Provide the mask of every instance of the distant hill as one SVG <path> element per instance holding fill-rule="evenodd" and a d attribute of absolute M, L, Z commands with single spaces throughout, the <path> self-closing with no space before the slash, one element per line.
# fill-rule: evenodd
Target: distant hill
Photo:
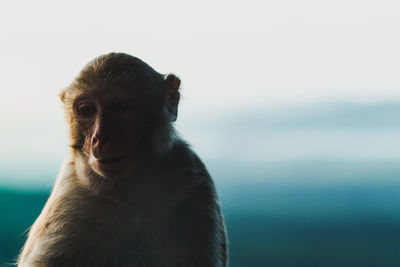
<path fill-rule="evenodd" d="M 400 159 L 400 104 L 361 105 L 346 103 L 327 103 L 299 107 L 271 108 L 264 108 L 256 107 L 250 110 L 242 110 L 238 108 L 237 112 L 227 114 L 222 111 L 210 117 L 205 117 L 199 114 L 192 118 L 183 117 L 182 122 L 178 122 L 178 127 L 198 151 L 203 155 L 216 159 L 242 160 L 247 162 L 260 161 L 315 159 L 323 158 L 352 160 L 357 159 L 383 160 L 394 159 Z"/>
<path fill-rule="evenodd" d="M 400 161 L 400 104 L 391 103 L 375 105 L 365 105 L 346 103 L 321 103 L 313 105 L 275 108 L 263 107 L 256 107 L 246 110 L 242 110 L 238 106 L 237 111 L 227 114 L 222 110 L 212 116 L 203 114 L 183 114 L 177 122 L 177 126 L 183 137 L 187 140 L 206 162 L 210 163 L 223 161 L 245 163 L 264 162 L 262 163 L 306 160 L 311 161 L 324 159 L 345 161 Z M 51 149 L 34 148 L 42 146 L 39 141 L 32 144 L 27 153 L 20 153 L 15 149 L 16 145 L 8 144 L 15 155 L 11 158 L 3 146 L 0 152 L 0 186 L 50 187 L 57 173 L 67 149 L 67 145 L 62 140 L 52 139 Z"/>
<path fill-rule="evenodd" d="M 383 131 L 393 130 L 400 131 L 400 104 L 396 103 L 390 103 L 371 105 L 365 105 L 350 103 L 320 103 L 312 105 L 274 108 L 264 107 L 255 107 L 249 110 L 242 110 L 239 108 L 234 112 L 227 114 L 222 111 L 210 117 L 204 117 L 200 114 L 194 114 L 189 117 L 184 117 L 184 124 L 191 128 L 201 129 L 205 131 L 211 130 L 232 131 L 282 131 L 305 130 L 337 130 L 341 129 L 346 130 Z"/>

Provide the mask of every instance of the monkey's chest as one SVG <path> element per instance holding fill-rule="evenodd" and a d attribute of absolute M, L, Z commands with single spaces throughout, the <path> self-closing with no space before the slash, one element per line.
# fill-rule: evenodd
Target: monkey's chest
<path fill-rule="evenodd" d="M 163 202 L 145 202 L 127 203 L 127 205 L 121 206 L 109 204 L 101 208 L 97 207 L 96 212 L 92 210 L 87 210 L 85 215 L 80 212 L 75 214 L 73 229 L 66 230 L 71 234 L 59 243 L 71 245 L 68 249 L 71 253 L 71 259 L 72 261 L 85 255 L 91 266 L 118 266 L 123 263 L 129 262 L 133 266 L 142 266 L 138 264 L 135 265 L 137 260 L 147 258 L 156 258 L 160 253 L 159 246 L 168 242 L 168 223 L 167 200 Z M 102 212 L 98 212 L 99 208 Z"/>

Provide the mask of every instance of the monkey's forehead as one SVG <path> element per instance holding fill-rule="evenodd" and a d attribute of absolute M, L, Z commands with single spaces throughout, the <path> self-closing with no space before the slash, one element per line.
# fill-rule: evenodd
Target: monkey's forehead
<path fill-rule="evenodd" d="M 73 103 L 75 99 L 83 97 L 87 98 L 96 99 L 106 99 L 116 97 L 124 97 L 131 98 L 142 101 L 153 101 L 164 98 L 164 94 L 160 88 L 142 84 L 137 85 L 128 87 L 113 85 L 101 85 L 81 86 L 77 86 L 74 84 L 64 90 L 61 94 L 61 100 L 66 104 Z"/>
<path fill-rule="evenodd" d="M 84 68 L 74 80 L 77 85 L 106 85 L 123 86 L 127 87 L 137 85 L 152 85 L 157 86 L 164 82 L 165 76 L 155 71 L 149 66 L 143 62 L 144 65 L 140 64 L 139 65 L 132 63 L 127 64 L 117 61 L 105 61 L 100 64 L 90 64 Z"/>

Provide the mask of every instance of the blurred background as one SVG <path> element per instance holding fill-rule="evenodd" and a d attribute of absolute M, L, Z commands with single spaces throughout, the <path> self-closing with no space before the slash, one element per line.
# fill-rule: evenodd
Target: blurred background
<path fill-rule="evenodd" d="M 400 21 L 398 1 L 378 1 L 344 0 L 332 1 L 210 1 L 70 1 L 5 1 L 0 3 L 0 208 L 0 266 L 13 263 L 25 239 L 25 231 L 32 224 L 46 201 L 62 161 L 68 150 L 67 128 L 58 94 L 88 61 L 99 55 L 113 51 L 125 52 L 141 58 L 162 73 L 175 72 L 182 80 L 182 99 L 176 127 L 207 165 L 217 185 L 227 225 L 230 242 L 230 266 L 400 266 Z"/>

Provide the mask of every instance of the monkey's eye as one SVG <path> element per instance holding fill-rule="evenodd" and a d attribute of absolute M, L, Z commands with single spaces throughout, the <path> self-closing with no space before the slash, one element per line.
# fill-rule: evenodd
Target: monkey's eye
<path fill-rule="evenodd" d="M 129 102 L 125 100 L 113 100 L 111 103 L 111 108 L 113 111 L 121 113 L 127 111 L 129 108 Z"/>
<path fill-rule="evenodd" d="M 96 112 L 96 108 L 94 106 L 87 104 L 83 104 L 79 106 L 77 110 L 78 111 L 78 115 L 83 118 L 89 118 L 95 114 Z"/>

